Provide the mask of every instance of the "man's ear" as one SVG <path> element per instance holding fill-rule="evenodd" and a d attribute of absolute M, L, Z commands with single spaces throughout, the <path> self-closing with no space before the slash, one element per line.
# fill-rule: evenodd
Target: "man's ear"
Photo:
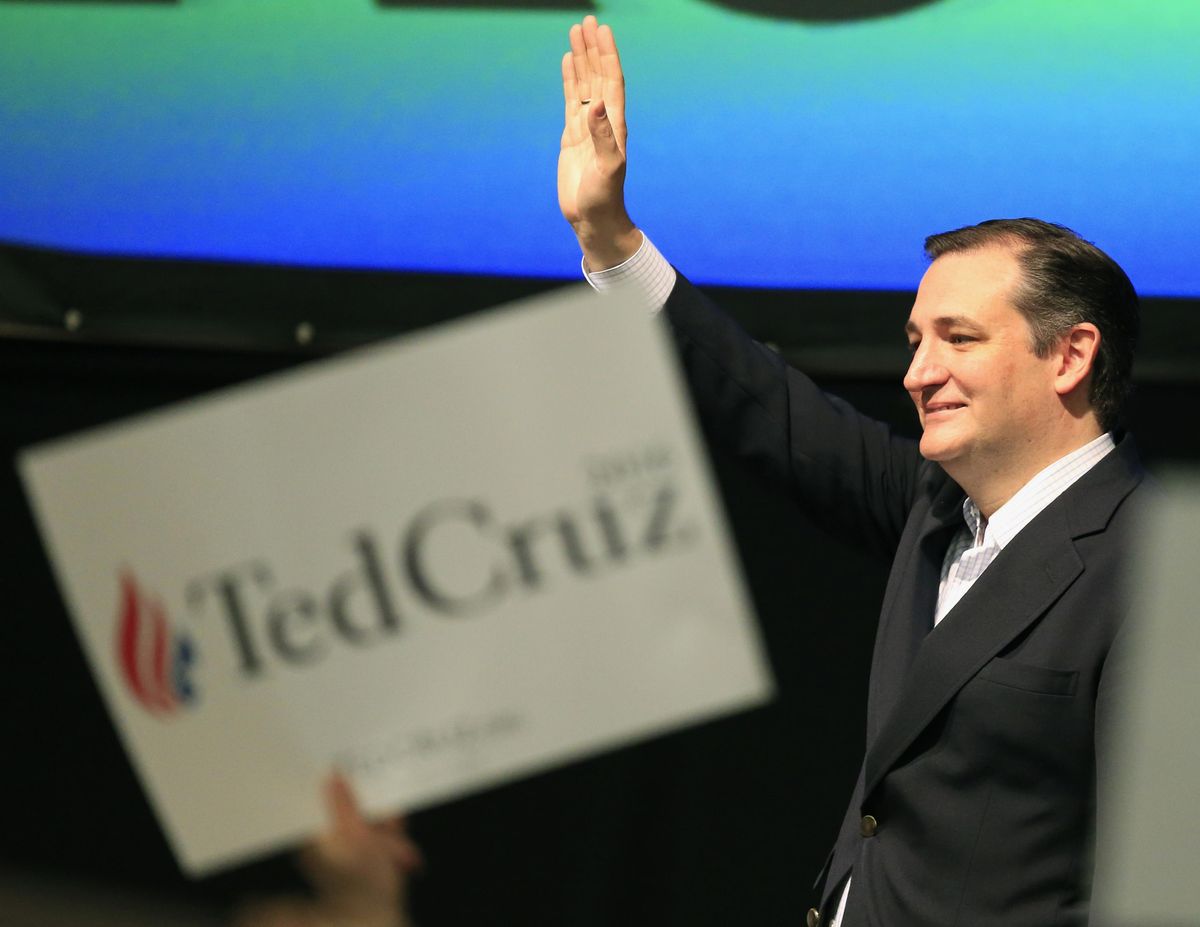
<path fill-rule="evenodd" d="M 1055 380 L 1055 389 L 1060 396 L 1065 396 L 1073 392 L 1092 372 L 1099 349 L 1101 340 L 1100 332 L 1093 323 L 1078 323 L 1062 336 L 1055 350 L 1055 354 L 1058 364 Z"/>

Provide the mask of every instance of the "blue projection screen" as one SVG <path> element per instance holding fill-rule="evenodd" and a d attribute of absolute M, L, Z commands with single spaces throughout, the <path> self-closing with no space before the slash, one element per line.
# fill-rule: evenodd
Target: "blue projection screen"
<path fill-rule="evenodd" d="M 505 276 L 574 277 L 578 250 L 556 207 L 554 177 L 562 110 L 558 70 L 568 25 L 592 10 L 615 26 L 630 90 L 630 211 L 673 261 L 697 281 L 733 285 L 811 288 L 911 289 L 923 270 L 924 235 L 993 216 L 1035 215 L 1068 224 L 1118 258 L 1145 295 L 1200 297 L 1195 227 L 1200 211 L 1200 53 L 1200 3 L 1054 0 L 941 0 L 854 3 L 650 0 L 409 4 L 366 0 L 197 0 L 129 3 L 0 0 L 0 241 L 98 253 Z"/>

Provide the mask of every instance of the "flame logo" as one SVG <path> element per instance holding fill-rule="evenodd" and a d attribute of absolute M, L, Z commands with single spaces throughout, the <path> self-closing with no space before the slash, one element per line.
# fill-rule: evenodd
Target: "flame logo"
<path fill-rule="evenodd" d="M 190 638 L 182 634 L 173 634 L 163 606 L 157 598 L 150 599 L 141 592 L 131 571 L 125 570 L 120 575 L 121 590 L 117 624 L 116 649 L 118 665 L 127 687 L 137 702 L 153 714 L 164 717 L 195 701 L 196 693 L 190 677 L 190 671 L 196 660 L 195 648 Z"/>

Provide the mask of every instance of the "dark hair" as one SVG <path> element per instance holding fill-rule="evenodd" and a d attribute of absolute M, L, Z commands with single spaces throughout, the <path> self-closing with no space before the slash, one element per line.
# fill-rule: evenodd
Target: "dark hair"
<path fill-rule="evenodd" d="M 1100 330 L 1100 344 L 1091 375 L 1089 399 L 1105 431 L 1121 426 L 1125 404 L 1131 389 L 1133 358 L 1139 331 L 1138 297 L 1127 275 L 1110 256 L 1063 226 L 1031 218 L 989 220 L 972 226 L 929 236 L 925 241 L 925 252 L 931 260 L 949 252 L 961 252 L 997 245 L 1014 248 L 1023 277 L 1012 296 L 1014 305 L 1026 318 L 1032 334 L 1032 348 L 1040 356 L 1045 357 L 1062 334 L 1080 322 L 1090 322 Z"/>

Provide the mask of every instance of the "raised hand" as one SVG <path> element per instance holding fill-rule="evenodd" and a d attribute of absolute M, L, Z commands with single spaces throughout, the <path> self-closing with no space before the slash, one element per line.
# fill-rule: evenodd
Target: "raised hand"
<path fill-rule="evenodd" d="M 582 23 L 572 26 L 569 34 L 570 50 L 562 59 L 565 122 L 558 166 L 558 192 L 561 211 L 576 232 L 590 269 L 597 270 L 622 262 L 635 252 L 642 238 L 627 213 L 624 201 L 627 130 L 625 120 L 625 92 L 623 72 L 611 27 L 598 25 L 594 16 L 586 16 Z"/>

